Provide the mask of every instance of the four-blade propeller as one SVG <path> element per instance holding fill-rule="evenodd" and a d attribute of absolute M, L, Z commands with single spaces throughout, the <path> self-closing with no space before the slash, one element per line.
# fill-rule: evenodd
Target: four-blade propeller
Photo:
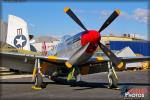
<path fill-rule="evenodd" d="M 115 63 L 115 65 L 119 70 L 123 70 L 124 64 L 121 60 L 122 59 L 120 59 L 109 49 L 105 46 L 99 41 L 98 44 L 99 46 L 102 50 L 112 62 L 114 65 Z M 108 16 L 108 18 L 101 27 L 98 31 L 100 33 L 102 31 L 114 21 L 120 14 L 120 10 L 118 9 L 114 11 L 110 16 L 109 18 Z M 71 10 L 71 9 L 67 7 L 64 9 L 65 13 L 67 13 L 79 26 L 80 24 L 80 28 L 81 27 L 86 31 L 88 31 L 85 27 L 77 17 Z"/>

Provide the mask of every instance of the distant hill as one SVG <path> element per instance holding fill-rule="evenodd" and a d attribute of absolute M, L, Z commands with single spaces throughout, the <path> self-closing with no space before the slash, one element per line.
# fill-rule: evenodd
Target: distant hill
<path fill-rule="evenodd" d="M 55 37 L 49 36 L 40 36 L 32 38 L 37 42 L 35 43 L 42 42 L 47 42 L 58 41 L 59 39 Z"/>

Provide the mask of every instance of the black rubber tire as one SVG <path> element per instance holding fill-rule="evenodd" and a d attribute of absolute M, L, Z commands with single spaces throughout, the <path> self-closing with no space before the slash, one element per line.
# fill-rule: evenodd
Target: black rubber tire
<path fill-rule="evenodd" d="M 35 76 L 35 86 L 38 87 L 42 87 L 43 85 L 43 78 L 41 74 L 40 73 L 36 73 L 38 74 Z"/>
<path fill-rule="evenodd" d="M 110 85 L 109 83 L 110 88 L 117 88 L 117 81 L 114 75 L 112 74 L 110 77 L 111 81 Z"/>

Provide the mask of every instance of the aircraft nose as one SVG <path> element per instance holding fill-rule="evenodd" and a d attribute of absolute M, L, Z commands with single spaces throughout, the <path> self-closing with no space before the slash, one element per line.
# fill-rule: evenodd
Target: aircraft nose
<path fill-rule="evenodd" d="M 82 46 L 86 45 L 87 43 L 96 44 L 100 41 L 100 33 L 94 30 L 91 30 L 81 36 L 81 42 Z"/>

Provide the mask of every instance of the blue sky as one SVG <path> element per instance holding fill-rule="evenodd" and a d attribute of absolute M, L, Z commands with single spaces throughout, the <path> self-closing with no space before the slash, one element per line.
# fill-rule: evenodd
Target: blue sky
<path fill-rule="evenodd" d="M 115 9 L 120 9 L 121 11 L 121 15 L 106 29 L 100 34 L 105 35 L 112 33 L 118 35 L 124 34 L 125 33 L 134 34 L 134 33 L 138 36 L 147 36 L 148 32 L 147 20 L 146 19 L 148 18 L 147 13 L 149 11 L 148 6 L 148 2 L 98 2 L 94 1 L 96 2 L 21 2 L 23 3 L 17 2 L 11 3 L 7 2 L 3 2 L 2 5 L 2 19 L 7 22 L 8 18 L 8 15 L 11 14 L 22 18 L 26 21 L 28 22 L 29 33 L 36 35 L 34 36 L 44 35 L 55 36 L 59 36 L 59 37 L 67 34 L 71 34 L 72 35 L 78 32 L 84 31 L 70 18 L 67 14 L 65 14 L 63 10 L 66 6 L 71 8 L 72 10 L 84 24 L 88 29 L 93 29 L 98 30 L 103 23 Z"/>

